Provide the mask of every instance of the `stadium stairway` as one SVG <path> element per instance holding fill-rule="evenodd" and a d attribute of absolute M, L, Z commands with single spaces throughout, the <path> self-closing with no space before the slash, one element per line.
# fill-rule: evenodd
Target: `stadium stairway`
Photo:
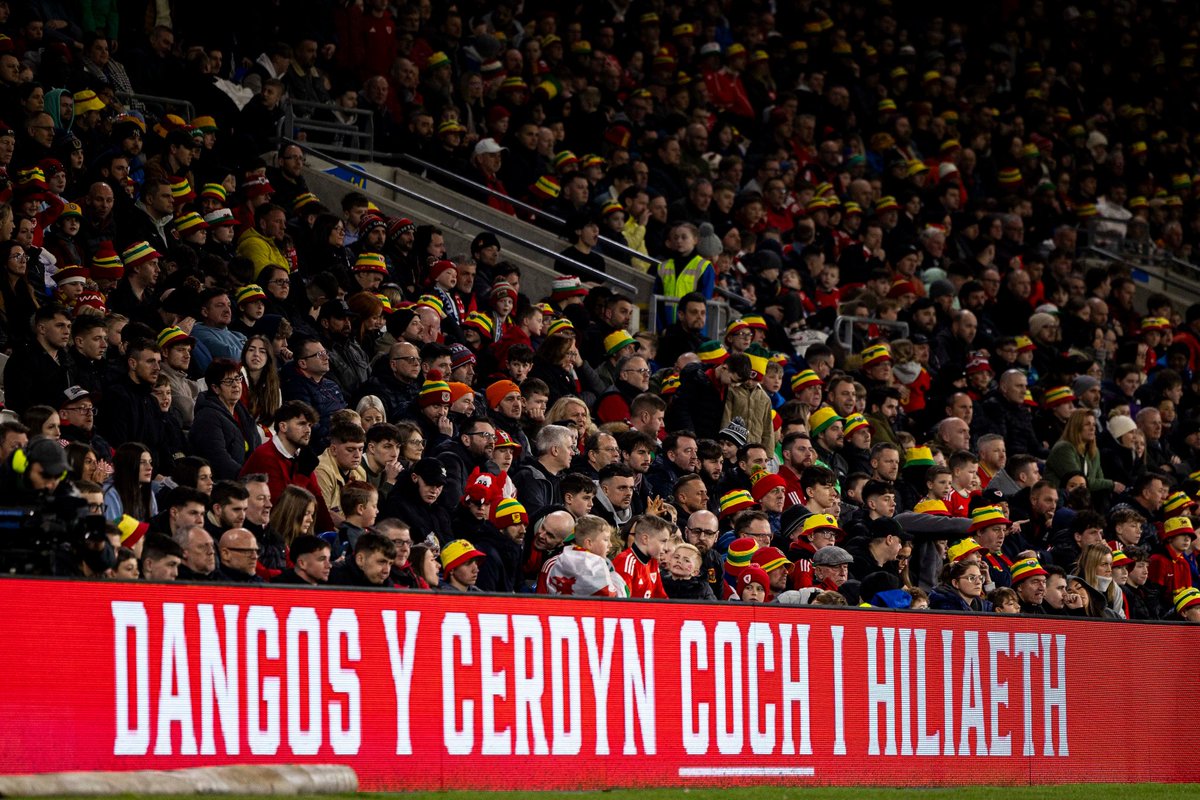
<path fill-rule="evenodd" d="M 330 209 L 339 210 L 341 197 L 348 191 L 361 191 L 389 216 L 407 216 L 418 224 L 431 223 L 443 229 L 448 257 L 470 253 L 470 243 L 486 223 L 499 229 L 503 258 L 520 266 L 522 273 L 522 292 L 533 299 L 548 296 L 555 275 L 552 256 L 538 250 L 532 245 L 538 245 L 556 254 L 568 246 L 568 241 L 551 232 L 503 213 L 410 172 L 378 163 L 344 162 L 351 170 L 308 151 L 305 177 L 310 188 Z M 639 270 L 606 257 L 606 274 L 633 288 L 629 289 L 611 280 L 609 286 L 630 295 L 643 310 L 649 302 L 653 291 L 653 278 Z M 405 196 L 383 184 L 363 178 L 356 169 L 413 192 L 414 196 Z M 460 211 L 462 217 L 446 213 L 438 204 Z M 600 278 L 585 281 L 599 284 Z"/>

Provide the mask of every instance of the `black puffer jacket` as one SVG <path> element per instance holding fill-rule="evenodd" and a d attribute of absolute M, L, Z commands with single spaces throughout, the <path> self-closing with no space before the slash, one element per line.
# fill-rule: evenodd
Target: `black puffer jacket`
<path fill-rule="evenodd" d="M 721 429 L 725 403 L 721 394 L 707 373 L 706 367 L 702 364 L 688 364 L 680 374 L 680 386 L 666 411 L 665 426 L 668 431 L 690 430 L 702 436 L 711 436 Z"/>
<path fill-rule="evenodd" d="M 434 533 L 443 546 L 458 537 L 453 535 L 450 514 L 437 503 L 430 505 L 421 499 L 418 488 L 410 469 L 398 475 L 396 487 L 382 504 L 380 518 L 397 517 L 411 526 L 413 541 L 421 541 L 430 533 Z"/>
<path fill-rule="evenodd" d="M 247 457 L 259 444 L 256 427 L 247 410 L 241 403 L 236 404 L 233 416 L 211 390 L 203 392 L 197 399 L 192 426 L 189 433 L 189 440 L 193 454 L 205 458 L 211 464 L 214 480 L 233 479 L 237 477 Z"/>

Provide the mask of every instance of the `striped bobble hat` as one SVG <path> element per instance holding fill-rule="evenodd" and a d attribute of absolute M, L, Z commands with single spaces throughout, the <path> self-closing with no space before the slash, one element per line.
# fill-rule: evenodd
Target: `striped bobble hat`
<path fill-rule="evenodd" d="M 753 554 L 759 549 L 756 540 L 750 537 L 740 537 L 729 543 L 724 566 L 726 572 L 735 575 L 752 563 Z"/>
<path fill-rule="evenodd" d="M 577 165 L 579 161 L 576 155 L 571 150 L 564 150 L 554 156 L 552 163 L 556 170 L 560 171 L 564 171 L 568 169 L 572 166 Z"/>
<path fill-rule="evenodd" d="M 749 491 L 743 489 L 739 489 L 728 492 L 720 497 L 720 514 L 721 518 L 725 518 L 738 512 L 753 507 L 755 503 Z"/>
<path fill-rule="evenodd" d="M 547 335 L 563 334 L 569 332 L 574 332 L 574 324 L 568 319 L 563 318 L 552 321 L 547 330 Z"/>
<path fill-rule="evenodd" d="M 618 201 L 608 201 L 603 206 L 601 212 L 601 216 L 606 217 L 613 213 L 620 212 L 624 212 L 624 207 Z"/>
<path fill-rule="evenodd" d="M 445 306 L 441 299 L 434 295 L 426 294 L 420 296 L 416 304 L 416 308 L 425 307 L 430 308 L 437 312 L 440 318 L 444 319 L 446 315 Z"/>
<path fill-rule="evenodd" d="M 720 341 L 707 341 L 699 349 L 697 353 L 702 363 L 708 366 L 713 367 L 721 365 L 728 359 L 729 354 Z"/>
<path fill-rule="evenodd" d="M 1047 390 L 1043 397 L 1043 402 L 1046 408 L 1053 408 L 1068 403 L 1073 403 L 1076 398 L 1071 388 L 1066 386 L 1058 386 Z"/>
<path fill-rule="evenodd" d="M 1194 587 L 1178 590 L 1174 595 L 1173 602 L 1176 612 L 1181 615 L 1187 610 L 1200 604 L 1200 590 Z"/>
<path fill-rule="evenodd" d="M 936 465 L 930 447 L 918 446 L 912 448 L 908 448 L 905 454 L 905 460 L 904 467 L 922 466 L 927 467 Z"/>
<path fill-rule="evenodd" d="M 863 211 L 862 207 L 857 203 L 853 201 L 847 201 L 844 205 L 844 216 L 858 215 L 862 215 Z"/>
<path fill-rule="evenodd" d="M 810 432 L 815 436 L 819 435 L 835 423 L 844 420 L 831 406 L 824 406 L 815 410 L 809 417 L 808 421 Z"/>
<path fill-rule="evenodd" d="M 1176 491 L 1168 496 L 1162 507 L 1163 512 L 1169 516 L 1176 516 L 1182 513 L 1187 509 L 1196 505 L 1195 501 L 1184 491 Z"/>
<path fill-rule="evenodd" d="M 609 334 L 603 339 L 603 344 L 606 354 L 611 357 L 626 347 L 632 345 L 636 345 L 636 340 L 626 331 L 622 329 Z"/>
<path fill-rule="evenodd" d="M 1015 186 L 1021 183 L 1022 177 L 1019 169 L 1012 167 L 1001 169 L 998 175 L 998 181 L 1001 186 L 1010 187 Z"/>
<path fill-rule="evenodd" d="M 861 352 L 861 362 L 864 367 L 879 361 L 892 361 L 892 356 L 888 347 L 883 344 L 869 346 Z"/>
<path fill-rule="evenodd" d="M 156 343 L 160 349 L 164 350 L 172 345 L 183 343 L 189 344 L 194 343 L 195 339 L 177 326 L 172 326 L 162 329 L 156 338 Z"/>
<path fill-rule="evenodd" d="M 972 533 L 996 525 L 1008 525 L 1012 522 L 1005 516 L 1001 508 L 997 506 L 982 506 L 972 510 L 968 518 L 972 521 L 968 532 Z"/>
<path fill-rule="evenodd" d="M 435 405 L 449 405 L 451 401 L 451 394 L 448 382 L 444 379 L 440 370 L 433 369 L 428 372 L 419 394 L 419 405 L 423 408 Z"/>
<path fill-rule="evenodd" d="M 189 212 L 174 219 L 173 226 L 178 233 L 183 234 L 197 229 L 202 230 L 206 230 L 209 226 L 198 212 Z"/>
<path fill-rule="evenodd" d="M 743 330 L 752 330 L 751 325 L 747 322 L 745 318 L 740 318 L 729 322 L 725 331 L 725 339 Z"/>
<path fill-rule="evenodd" d="M 1163 535 L 1159 538 L 1163 543 L 1167 543 L 1172 538 L 1179 535 L 1187 535 L 1195 539 L 1196 535 L 1194 528 L 1189 518 L 1185 516 L 1175 516 L 1167 519 L 1163 525 Z"/>
<path fill-rule="evenodd" d="M 561 194 L 561 184 L 555 176 L 549 175 L 543 175 L 537 179 L 531 187 L 531 192 L 543 199 L 556 199 Z"/>
<path fill-rule="evenodd" d="M 1033 409 L 1038 409 L 1038 403 L 1034 398 L 1031 390 L 1027 389 L 1026 388 L 1023 401 L 1024 405 Z"/>
<path fill-rule="evenodd" d="M 550 303 L 542 302 L 533 304 L 533 306 L 541 311 L 544 317 L 552 317 L 556 313 Z"/>
<path fill-rule="evenodd" d="M 1114 568 L 1119 567 L 1129 567 L 1136 563 L 1133 558 L 1127 554 L 1119 547 L 1113 549 L 1112 556 L 1112 565 Z"/>
<path fill-rule="evenodd" d="M 491 517 L 491 523 L 500 529 L 511 525 L 528 524 L 529 516 L 524 506 L 516 498 L 505 498 L 495 505 L 492 510 Z"/>
<path fill-rule="evenodd" d="M 496 282 L 492 287 L 490 293 L 490 297 L 493 304 L 506 297 L 510 299 L 515 305 L 519 299 L 518 294 L 514 286 L 506 281 L 501 280 Z"/>
<path fill-rule="evenodd" d="M 741 318 L 741 321 L 747 324 L 751 329 L 758 330 L 767 331 L 768 329 L 766 321 L 763 316 L 756 314 L 746 315 Z"/>
<path fill-rule="evenodd" d="M 494 333 L 494 324 L 490 315 L 476 311 L 468 314 L 466 319 L 463 323 L 464 327 L 469 327 L 475 330 L 485 338 L 490 339 Z"/>
<path fill-rule="evenodd" d="M 124 271 L 124 265 L 120 258 L 115 251 L 110 241 L 102 241 L 92 259 L 92 278 L 120 280 Z"/>
<path fill-rule="evenodd" d="M 681 384 L 680 378 L 678 374 L 669 374 L 662 380 L 661 393 L 664 396 L 670 396 L 677 392 Z"/>
<path fill-rule="evenodd" d="M 390 299 L 387 295 L 375 293 L 374 297 L 379 300 L 382 306 L 382 312 L 385 316 L 394 313 L 395 309 L 392 304 Z"/>
<path fill-rule="evenodd" d="M 140 521 L 125 513 L 117 523 L 117 527 L 120 532 L 120 542 L 122 546 L 128 547 L 132 548 L 142 539 L 149 530 L 149 523 Z"/>
<path fill-rule="evenodd" d="M 1142 331 L 1155 330 L 1163 331 L 1171 329 L 1171 324 L 1168 319 L 1161 317 L 1147 317 L 1142 320 Z"/>
<path fill-rule="evenodd" d="M 938 516 L 950 516 L 948 508 L 944 500 L 927 498 L 918 502 L 912 510 L 916 513 L 920 513 Z"/>
<path fill-rule="evenodd" d="M 865 428 L 869 428 L 869 423 L 863 415 L 855 413 L 845 418 L 844 423 L 844 434 L 848 436 L 860 429 Z"/>
<path fill-rule="evenodd" d="M 217 200 L 223 204 L 227 201 L 227 192 L 223 185 L 218 183 L 208 183 L 203 185 L 199 196 L 202 198 L 208 198 Z"/>
<path fill-rule="evenodd" d="M 358 255 L 353 266 L 353 271 L 363 273 L 376 273 L 386 275 L 388 271 L 386 261 L 382 254 L 370 252 L 365 252 Z"/>
<path fill-rule="evenodd" d="M 127 268 L 136 266 L 153 259 L 161 257 L 161 254 L 157 251 L 146 241 L 140 241 L 132 244 L 122 252 L 121 257 L 124 264 Z"/>
<path fill-rule="evenodd" d="M 1083 203 L 1076 206 L 1074 210 L 1077 217 L 1082 219 L 1097 216 L 1099 212 L 1095 204 L 1091 203 Z"/>
<path fill-rule="evenodd" d="M 191 126 L 206 134 L 219 132 L 216 120 L 212 116 L 205 115 L 194 118 L 191 122 Z"/>
<path fill-rule="evenodd" d="M 231 210 L 226 208 L 218 208 L 203 217 L 209 228 L 220 227 L 232 227 L 237 225 L 238 223 Z"/>
<path fill-rule="evenodd" d="M 236 302 L 238 306 L 253 301 L 266 301 L 266 295 L 262 288 L 255 284 L 249 284 L 239 288 L 236 293 Z"/>
<path fill-rule="evenodd" d="M 426 63 L 427 68 L 431 70 L 441 66 L 450 64 L 450 58 L 444 51 L 436 51 L 428 59 Z"/>
<path fill-rule="evenodd" d="M 1010 569 L 1011 583 L 1014 585 L 1024 580 L 1034 577 L 1047 575 L 1047 573 L 1036 558 L 1027 558 L 1013 564 Z M 1116 566 L 1115 561 L 1115 553 L 1114 556 L 1114 566 Z"/>
<path fill-rule="evenodd" d="M 889 211 L 899 210 L 899 205 L 894 196 L 888 195 L 882 197 L 876 202 L 875 211 L 877 214 Z"/>
<path fill-rule="evenodd" d="M 985 548 L 981 545 L 973 538 L 969 537 L 958 541 L 948 547 L 947 554 L 947 559 L 952 563 L 956 563 L 975 553 L 987 552 Z"/>
<path fill-rule="evenodd" d="M 304 208 L 310 205 L 319 205 L 320 201 L 318 197 L 311 192 L 304 192 L 297 196 L 293 202 L 292 211 L 296 214 L 300 214 Z"/>
<path fill-rule="evenodd" d="M 84 267 L 77 265 L 64 265 L 55 272 L 52 277 L 56 284 L 60 287 L 69 284 L 78 283 L 82 284 L 86 282 L 89 277 L 89 271 Z"/>
<path fill-rule="evenodd" d="M 171 188 L 171 194 L 176 205 L 188 202 L 195 199 L 196 195 L 189 182 L 186 177 L 171 176 L 169 180 Z"/>
<path fill-rule="evenodd" d="M 812 369 L 807 369 L 796 373 L 791 379 L 790 384 L 793 392 L 798 392 L 810 386 L 823 386 L 824 382 Z"/>
<path fill-rule="evenodd" d="M 751 494 L 756 502 L 761 502 L 764 497 L 776 488 L 786 489 L 787 485 L 782 477 L 765 469 L 761 469 L 751 474 Z"/>

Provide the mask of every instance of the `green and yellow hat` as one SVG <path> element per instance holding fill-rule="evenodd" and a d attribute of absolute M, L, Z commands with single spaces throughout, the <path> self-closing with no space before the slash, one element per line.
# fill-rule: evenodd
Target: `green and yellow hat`
<path fill-rule="evenodd" d="M 863 415 L 855 413 L 846 417 L 844 421 L 844 434 L 848 436 L 860 429 L 865 428 L 869 428 L 869 423 Z"/>
<path fill-rule="evenodd" d="M 358 255 L 352 268 L 354 272 L 363 273 L 376 273 L 386 275 L 388 271 L 386 261 L 382 254 L 369 252 L 364 252 Z"/>
<path fill-rule="evenodd" d="M 924 446 L 919 446 L 908 448 L 905 453 L 905 468 L 916 466 L 922 466 L 927 467 L 935 465 L 931 449 Z"/>
<path fill-rule="evenodd" d="M 223 204 L 227 201 L 227 192 L 224 186 L 218 183 L 208 183 L 203 185 L 199 197 L 204 198 L 209 198 L 217 200 Z"/>
<path fill-rule="evenodd" d="M 1011 521 L 1004 514 L 1001 508 L 997 506 L 982 506 L 977 508 L 970 513 L 971 524 L 968 532 L 972 533 L 996 525 L 1010 525 Z"/>
<path fill-rule="evenodd" d="M 206 230 L 209 226 L 198 212 L 189 212 L 178 217 L 173 221 L 173 225 L 176 231 L 180 234 L 184 234 L 194 230 Z"/>
<path fill-rule="evenodd" d="M 490 315 L 481 312 L 476 311 L 468 313 L 463 325 L 474 329 L 478 332 L 486 339 L 490 339 L 494 334 L 494 324 Z"/>
<path fill-rule="evenodd" d="M 1014 585 L 1024 580 L 1034 577 L 1047 575 L 1047 573 L 1036 558 L 1027 558 L 1013 564 L 1010 569 L 1011 583 Z"/>
<path fill-rule="evenodd" d="M 956 563 L 975 553 L 986 553 L 986 549 L 973 538 L 968 537 L 950 545 L 947 551 L 947 558 L 952 563 Z"/>
<path fill-rule="evenodd" d="M 162 254 L 157 251 L 146 241 L 140 241 L 132 244 L 122 252 L 121 258 L 126 268 L 131 268 L 137 266 L 150 260 L 160 258 Z"/>
<path fill-rule="evenodd" d="M 810 369 L 806 369 L 796 373 L 791 379 L 790 383 L 793 393 L 797 393 L 812 385 L 821 386 L 825 385 L 821 379 L 816 372 Z"/>
<path fill-rule="evenodd" d="M 1181 615 L 1188 609 L 1200 605 L 1200 590 L 1194 587 L 1178 590 L 1174 595 L 1173 602 L 1176 612 Z"/>
<path fill-rule="evenodd" d="M 756 505 L 749 491 L 743 489 L 739 489 L 728 492 L 720 497 L 720 517 L 725 518 L 745 509 L 752 508 Z"/>
<path fill-rule="evenodd" d="M 636 341 L 626 330 L 618 330 L 611 333 L 604 338 L 603 343 L 606 354 L 610 357 L 614 355 L 624 348 L 630 345 L 636 345 Z"/>
<path fill-rule="evenodd" d="M 237 306 L 254 301 L 266 301 L 266 295 L 262 288 L 255 284 L 249 284 L 238 288 L 236 295 Z"/>
<path fill-rule="evenodd" d="M 1169 496 L 1162 506 L 1163 512 L 1170 517 L 1177 517 L 1182 514 L 1188 509 L 1196 507 L 1196 503 L 1185 491 L 1177 491 L 1169 495 Z"/>
<path fill-rule="evenodd" d="M 837 413 L 831 406 L 823 406 L 813 411 L 809 418 L 808 422 L 811 434 L 815 436 L 819 435 L 835 423 L 844 421 L 844 418 Z"/>
<path fill-rule="evenodd" d="M 573 323 L 568 318 L 560 318 L 551 322 L 547 330 L 547 336 L 569 332 L 574 332 L 575 329 Z"/>
<path fill-rule="evenodd" d="M 892 356 L 889 348 L 884 344 L 877 344 L 865 348 L 860 355 L 862 367 L 866 367 L 876 362 L 882 361 L 891 362 Z"/>
<path fill-rule="evenodd" d="M 491 523 L 500 529 L 511 525 L 528 524 L 529 516 L 524 506 L 516 498 L 505 498 L 495 505 L 491 514 Z"/>
<path fill-rule="evenodd" d="M 156 338 L 156 343 L 160 350 L 164 350 L 170 347 L 182 344 L 194 344 L 195 339 L 177 326 L 172 326 L 166 328 L 161 331 Z"/>
<path fill-rule="evenodd" d="M 435 405 L 449 405 L 451 401 L 451 395 L 449 383 L 443 377 L 439 370 L 430 370 L 427 375 L 419 394 L 418 401 L 422 408 Z"/>

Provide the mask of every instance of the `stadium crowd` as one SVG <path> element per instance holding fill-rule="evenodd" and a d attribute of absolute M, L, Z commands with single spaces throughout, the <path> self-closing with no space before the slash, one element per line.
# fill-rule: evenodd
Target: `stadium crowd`
<path fill-rule="evenodd" d="M 1128 264 L 1087 260 L 1086 238 L 1101 229 L 1140 253 L 1192 262 L 1200 250 L 1198 22 L 1182 4 L 1012 2 L 979 10 L 953 5 L 605 2 L 570 10 L 550 3 L 351 3 L 149 4 L 139 17 L 108 1 L 0 3 L 0 345 L 5 349 L 0 504 L 27 507 L 64 499 L 107 521 L 107 534 L 87 537 L 60 568 L 76 576 L 854 605 L 1136 619 L 1200 620 L 1200 553 L 1193 519 L 1200 490 L 1200 304 L 1138 291 Z M 276 138 L 287 102 L 327 122 L 354 124 L 365 108 L 383 159 L 406 153 L 493 190 L 474 198 L 517 217 L 526 203 L 567 219 L 567 247 L 548 296 L 529 297 L 496 236 L 481 232 L 465 252 L 448 252 L 439 221 L 386 216 L 361 192 L 319 198 L 307 189 L 304 150 Z M 588 280 L 607 255 L 653 273 L 666 303 L 661 330 L 635 330 L 635 300 Z M 129 92 L 188 101 L 191 120 L 138 101 Z M 713 335 L 709 300 L 733 295 L 734 320 Z M 832 330 L 837 315 L 862 317 L 845 346 Z"/>

